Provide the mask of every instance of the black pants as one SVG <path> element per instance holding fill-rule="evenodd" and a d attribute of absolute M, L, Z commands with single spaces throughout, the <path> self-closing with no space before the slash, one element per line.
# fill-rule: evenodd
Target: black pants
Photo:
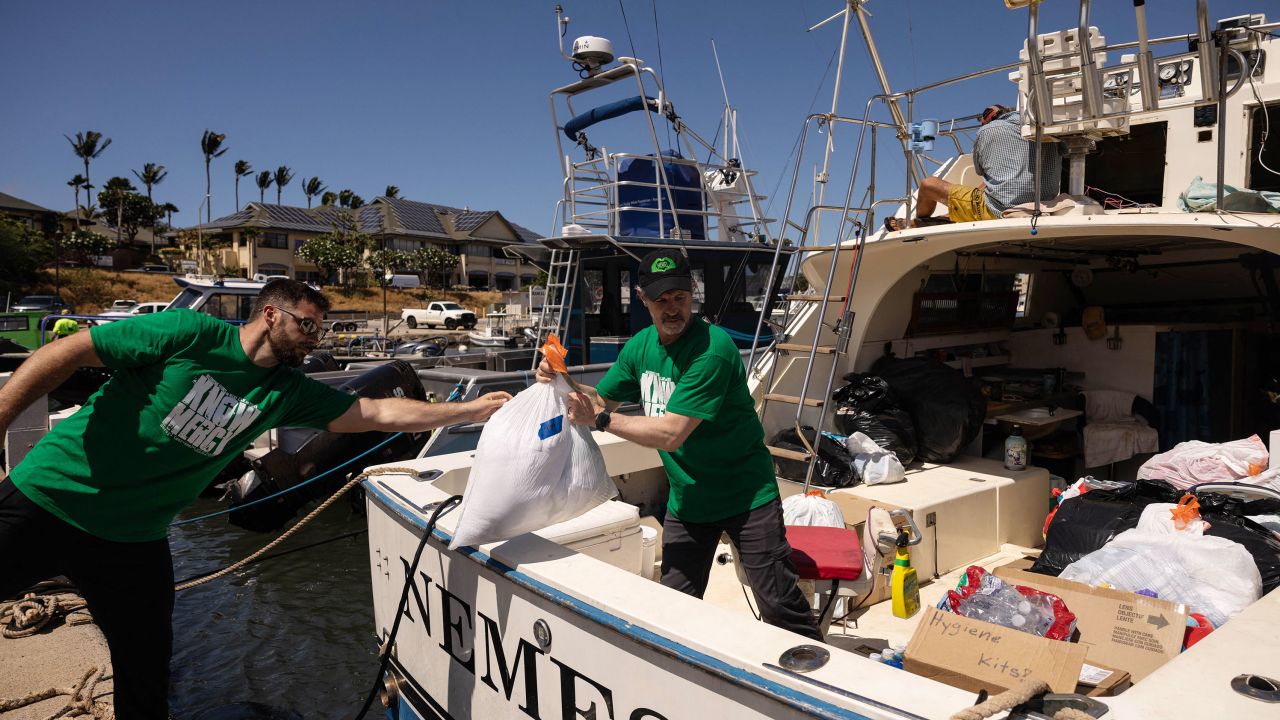
<path fill-rule="evenodd" d="M 109 645 L 113 673 L 115 715 L 118 720 L 152 720 L 168 718 L 167 699 L 172 638 L 171 616 L 174 604 L 174 579 L 168 539 L 136 543 L 114 542 L 99 538 L 73 527 L 34 504 L 7 479 L 0 480 L 0 598 L 10 597 L 41 581 L 64 574 L 79 588 Z"/>
<path fill-rule="evenodd" d="M 711 523 L 683 522 L 668 512 L 663 524 L 662 585 L 701 598 L 705 592 L 716 549 L 722 532 L 727 534 L 737 551 L 764 621 L 818 641 L 823 640 L 804 593 L 798 588 L 798 573 L 790 559 L 791 548 L 786 540 L 780 501 L 776 500 L 750 511 Z"/>

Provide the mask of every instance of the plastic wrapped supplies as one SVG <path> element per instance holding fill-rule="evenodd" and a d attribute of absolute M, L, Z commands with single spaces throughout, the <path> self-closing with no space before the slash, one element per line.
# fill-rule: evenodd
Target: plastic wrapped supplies
<path fill-rule="evenodd" d="M 1248 438 L 1222 443 L 1207 443 L 1193 440 L 1179 443 L 1168 451 L 1149 458 L 1140 468 L 1137 474 L 1138 479 L 1162 480 L 1179 489 L 1186 489 L 1198 484 L 1207 483 L 1245 481 L 1267 470 L 1269 455 L 1266 447 L 1256 434 Z"/>
<path fill-rule="evenodd" d="M 571 424 L 565 414 L 565 397 L 572 391 L 563 377 L 557 376 L 553 383 L 537 383 L 516 395 L 489 419 L 481 433 L 450 549 L 499 541 L 576 517 L 619 494 L 607 472 L 601 451 L 586 427 Z"/>
<path fill-rule="evenodd" d="M 1054 640 L 1068 641 L 1074 633 L 1077 618 L 1058 596 L 1029 587 L 1011 584 L 977 566 L 970 566 L 955 590 L 948 591 L 939 606 L 956 614 L 988 622 Z"/>
<path fill-rule="evenodd" d="M 1144 508 L 1136 528 L 1121 533 L 1103 547 L 1068 565 L 1061 573 L 1060 578 L 1092 585 L 1106 584 L 1129 592 L 1148 591 L 1162 599 L 1183 603 L 1218 627 L 1262 596 L 1262 578 L 1253 558 L 1243 545 L 1225 538 L 1203 535 L 1205 524 L 1198 519 L 1188 521 L 1177 505 L 1166 503 L 1151 503 Z M 1183 529 L 1177 529 L 1181 514 Z"/>

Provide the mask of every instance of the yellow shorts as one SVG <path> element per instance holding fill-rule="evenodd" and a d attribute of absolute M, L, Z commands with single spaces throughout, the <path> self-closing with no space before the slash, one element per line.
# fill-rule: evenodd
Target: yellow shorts
<path fill-rule="evenodd" d="M 1000 216 L 993 214 L 985 202 L 984 194 L 979 188 L 958 184 L 952 184 L 948 191 L 947 198 L 948 216 L 954 222 L 967 222 L 1000 219 Z"/>

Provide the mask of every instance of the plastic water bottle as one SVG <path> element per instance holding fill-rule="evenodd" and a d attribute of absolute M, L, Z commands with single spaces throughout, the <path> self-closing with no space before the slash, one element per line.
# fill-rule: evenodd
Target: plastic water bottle
<path fill-rule="evenodd" d="M 1005 456 L 1004 465 L 1006 469 L 1017 471 L 1025 470 L 1027 463 L 1027 441 L 1022 435 L 1022 429 L 1020 425 L 1014 425 L 1011 434 L 1005 441 Z"/>

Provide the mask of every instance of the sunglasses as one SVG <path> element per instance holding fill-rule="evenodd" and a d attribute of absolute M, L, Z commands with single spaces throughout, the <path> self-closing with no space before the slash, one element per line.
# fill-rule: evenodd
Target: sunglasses
<path fill-rule="evenodd" d="M 998 105 L 988 106 L 982 113 L 980 122 L 983 125 L 987 124 L 1006 112 L 1006 108 Z"/>
<path fill-rule="evenodd" d="M 327 331 L 313 320 L 309 318 L 300 316 L 290 311 L 280 307 L 274 308 L 292 317 L 297 321 L 299 329 L 304 335 L 313 336 L 318 340 L 324 338 L 327 333 Z"/>

